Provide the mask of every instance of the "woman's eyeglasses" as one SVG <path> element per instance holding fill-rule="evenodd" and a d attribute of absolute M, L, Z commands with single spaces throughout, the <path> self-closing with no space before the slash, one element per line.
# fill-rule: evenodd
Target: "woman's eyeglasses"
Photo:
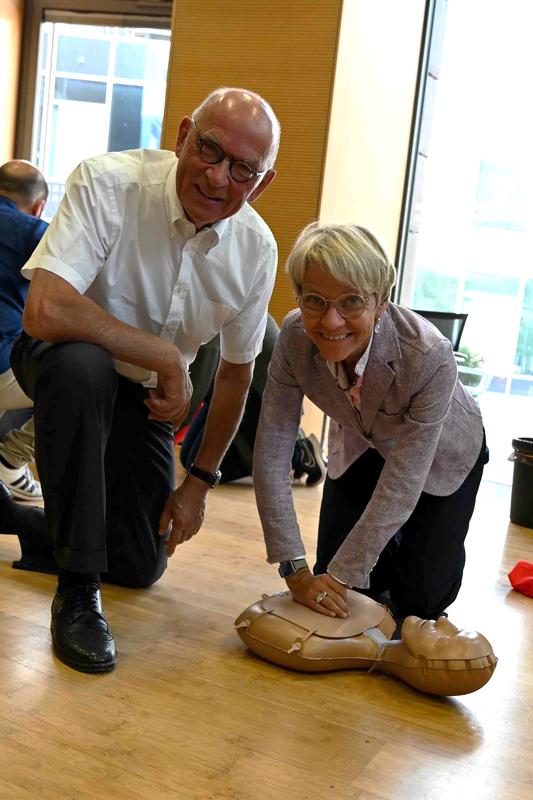
<path fill-rule="evenodd" d="M 334 305 L 338 313 L 345 319 L 353 319 L 358 317 L 362 314 L 368 303 L 369 297 L 353 293 L 342 294 L 334 300 L 328 300 L 319 294 L 311 292 L 302 294 L 298 298 L 298 303 L 302 313 L 311 318 L 322 318 L 326 313 L 330 304 Z"/>

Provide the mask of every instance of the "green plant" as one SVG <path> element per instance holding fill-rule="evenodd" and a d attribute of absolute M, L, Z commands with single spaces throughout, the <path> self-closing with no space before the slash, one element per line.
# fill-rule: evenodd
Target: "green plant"
<path fill-rule="evenodd" d="M 461 362 L 462 366 L 476 368 L 480 366 L 484 363 L 484 357 L 478 353 L 474 353 L 468 348 L 464 346 L 460 346 L 459 353 L 464 357 L 464 361 Z"/>

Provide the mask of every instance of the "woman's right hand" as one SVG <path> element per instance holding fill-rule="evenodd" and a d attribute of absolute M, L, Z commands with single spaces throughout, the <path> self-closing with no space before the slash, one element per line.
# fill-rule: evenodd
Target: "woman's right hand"
<path fill-rule="evenodd" d="M 302 569 L 286 579 L 286 583 L 292 594 L 294 600 L 324 615 L 331 617 L 347 618 L 350 614 L 346 600 L 347 596 L 347 587 L 337 581 L 327 573 L 314 576 L 308 569 Z M 321 602 L 317 602 L 317 598 L 322 592 L 326 593 Z"/>

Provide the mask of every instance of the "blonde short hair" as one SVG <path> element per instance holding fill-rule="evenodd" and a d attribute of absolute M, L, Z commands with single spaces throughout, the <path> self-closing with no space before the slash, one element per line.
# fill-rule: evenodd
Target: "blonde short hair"
<path fill-rule="evenodd" d="M 305 227 L 298 237 L 287 260 L 286 269 L 297 297 L 301 294 L 306 268 L 311 264 L 317 264 L 336 279 L 368 294 L 376 294 L 379 304 L 388 299 L 396 280 L 396 271 L 378 240 L 366 228 L 352 224 L 321 224 L 314 222 Z"/>

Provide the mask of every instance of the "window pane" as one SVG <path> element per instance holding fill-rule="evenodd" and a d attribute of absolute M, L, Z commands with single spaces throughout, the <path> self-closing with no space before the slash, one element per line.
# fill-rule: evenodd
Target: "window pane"
<path fill-rule="evenodd" d="M 141 87 L 116 84 L 113 88 L 109 142 L 108 149 L 114 151 L 137 148 L 140 144 L 142 99 L 143 91 Z"/>
<path fill-rule="evenodd" d="M 161 29 L 102 26 L 47 21 L 41 25 L 40 49 L 32 149 L 32 159 L 54 189 L 46 206 L 43 217 L 49 221 L 56 209 L 66 177 L 81 160 L 107 151 L 142 147 L 159 148 L 160 142 L 168 63 L 170 31 Z M 117 71 L 128 74 L 118 79 Z M 137 84 L 127 86 L 125 81 Z"/>
<path fill-rule="evenodd" d="M 425 269 L 416 285 L 413 302 L 413 308 L 440 311 L 449 311 L 454 308 L 457 292 L 458 278 L 441 274 Z"/>
<path fill-rule="evenodd" d="M 515 358 L 515 364 L 519 372 L 526 375 L 533 375 L 533 280 L 528 280 L 525 287 L 520 327 Z M 529 382 L 527 395 L 528 394 L 533 396 L 533 382 Z"/>
<path fill-rule="evenodd" d="M 93 38 L 85 38 L 60 36 L 58 45 L 57 66 L 58 71 L 100 75 L 106 75 L 108 70 L 110 42 Z"/>
<path fill-rule="evenodd" d="M 60 99 L 77 101 L 95 103 L 105 103 L 106 89 L 106 84 L 98 82 L 80 80 L 64 78 L 57 78 L 55 85 L 55 98 Z"/>
<path fill-rule="evenodd" d="M 115 75 L 122 78 L 141 79 L 144 77 L 146 57 L 146 46 L 132 43 L 117 43 L 116 54 Z"/>
<path fill-rule="evenodd" d="M 493 162 L 481 160 L 476 194 L 475 225 L 512 230 L 525 230 L 527 226 L 527 218 L 526 207 L 527 195 L 526 176 L 518 163 L 500 162 Z"/>
<path fill-rule="evenodd" d="M 533 17 L 533 4 L 514 0 L 487 3 L 482 0 L 443 0 L 447 18 L 441 64 L 428 79 L 433 89 L 423 111 L 432 113 L 425 125 L 420 151 L 414 154 L 417 172 L 414 183 L 414 202 L 410 216 L 400 302 L 409 307 L 468 313 L 460 349 L 467 351 L 467 368 L 484 376 L 479 398 L 492 457 L 483 477 L 503 483 L 511 482 L 512 465 L 507 459 L 513 437 L 530 435 L 533 388 L 533 292 L 531 242 L 533 231 L 533 118 L 528 101 L 533 70 L 533 52 L 529 43 Z M 478 36 L 482 20 L 483 36 Z"/>

